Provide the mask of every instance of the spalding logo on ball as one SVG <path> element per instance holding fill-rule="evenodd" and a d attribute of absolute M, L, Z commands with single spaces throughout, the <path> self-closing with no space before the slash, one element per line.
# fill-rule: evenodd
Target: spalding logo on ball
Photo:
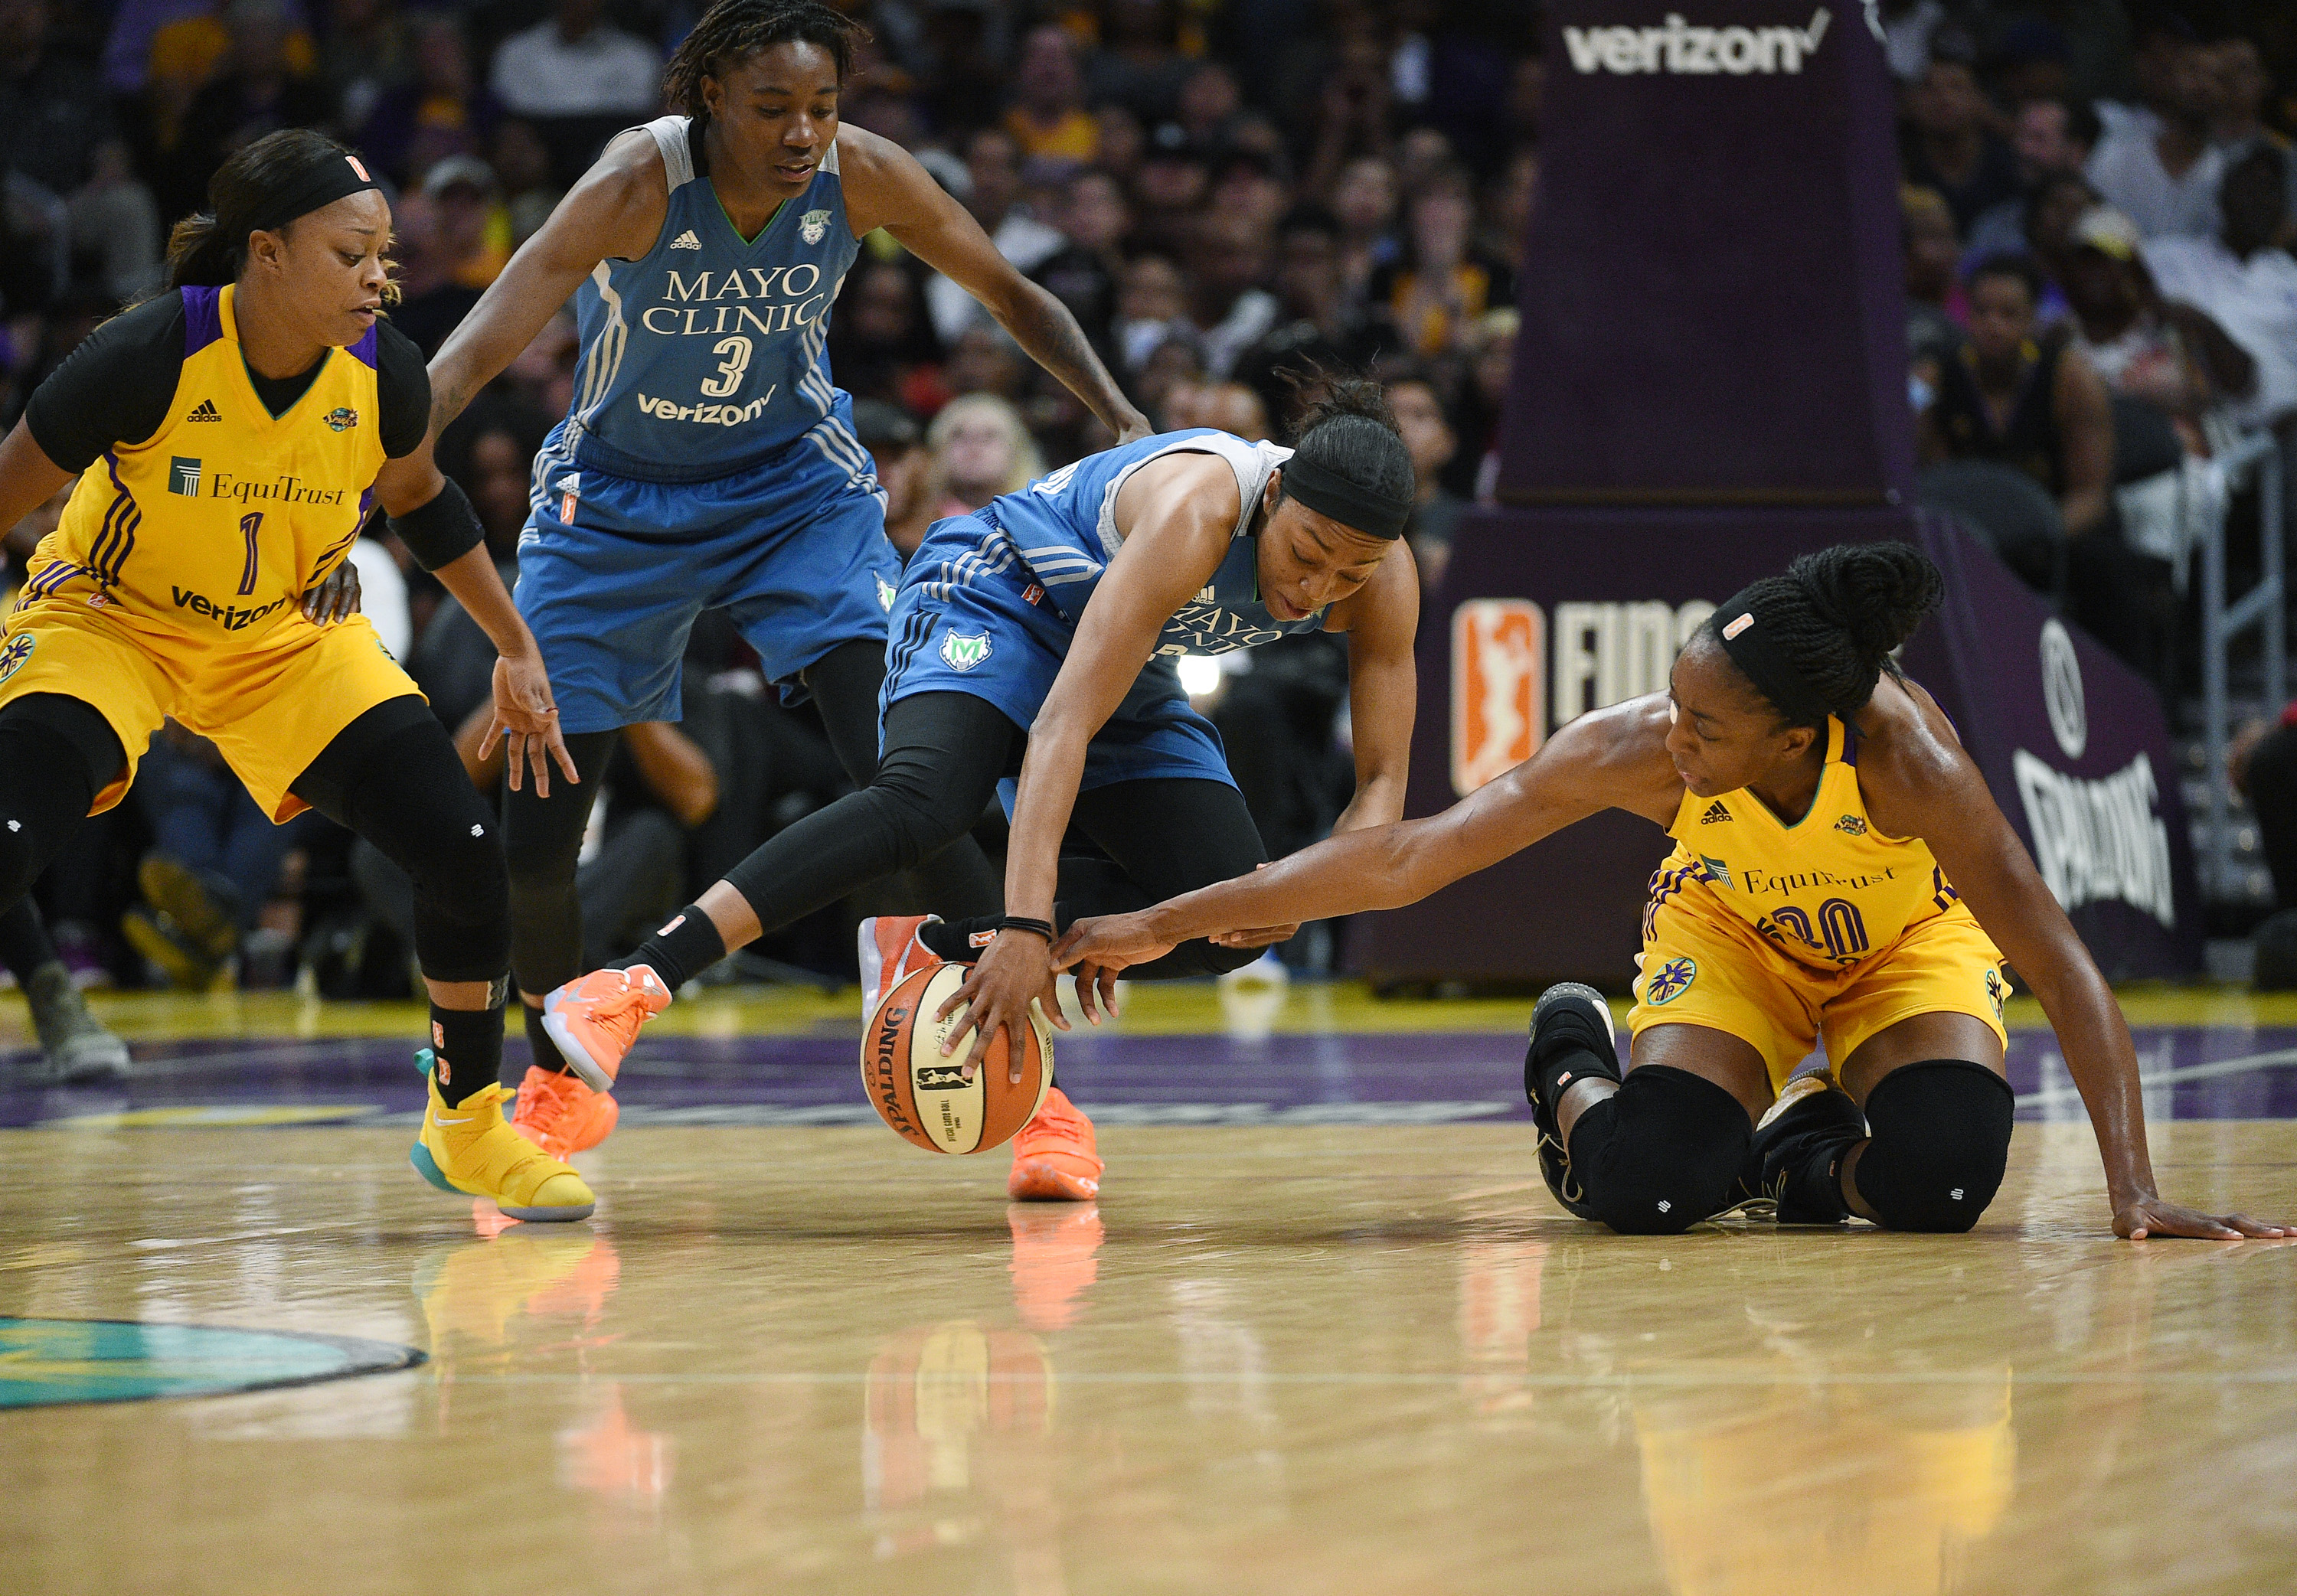
<path fill-rule="evenodd" d="M 859 1062 L 867 1096 L 886 1123 L 907 1140 L 928 1150 L 950 1155 L 989 1150 L 1008 1141 L 1041 1107 L 1052 1079 L 1052 1051 L 1046 1026 L 1033 1007 L 1020 1083 L 1011 1083 L 1006 1035 L 993 1039 L 972 1080 L 964 1078 L 963 1064 L 973 1045 L 973 1030 L 964 1029 L 948 1057 L 940 1049 L 964 1018 L 962 1011 L 942 1022 L 932 1018 L 963 983 L 968 967 L 944 963 L 916 972 L 900 982 L 880 1003 L 864 1032 Z"/>

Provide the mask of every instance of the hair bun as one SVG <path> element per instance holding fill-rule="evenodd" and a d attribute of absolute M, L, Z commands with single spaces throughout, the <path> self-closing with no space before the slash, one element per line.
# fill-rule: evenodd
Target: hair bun
<path fill-rule="evenodd" d="M 1940 606 L 1944 594 L 1944 580 L 1937 566 L 1917 548 L 1899 540 L 1873 543 L 1840 545 L 1799 557 L 1790 566 L 1788 575 L 1809 593 L 1814 607 L 1847 634 L 1862 660 L 1877 666 L 1907 640 L 1922 621 Z"/>

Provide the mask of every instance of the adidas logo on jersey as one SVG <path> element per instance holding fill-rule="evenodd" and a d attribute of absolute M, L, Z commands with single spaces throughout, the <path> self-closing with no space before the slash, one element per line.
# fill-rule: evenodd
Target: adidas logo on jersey
<path fill-rule="evenodd" d="M 219 422 L 223 419 L 211 400 L 203 399 L 185 419 L 188 423 Z"/>
<path fill-rule="evenodd" d="M 689 228 L 674 240 L 669 247 L 674 250 L 687 250 L 699 251 L 703 248 L 697 234 Z"/>
<path fill-rule="evenodd" d="M 1700 825 L 1706 825 L 1731 821 L 1733 817 L 1726 805 L 1719 798 L 1701 815 Z"/>

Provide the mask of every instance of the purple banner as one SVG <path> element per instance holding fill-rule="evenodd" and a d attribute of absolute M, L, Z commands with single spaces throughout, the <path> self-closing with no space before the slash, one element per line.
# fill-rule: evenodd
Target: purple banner
<path fill-rule="evenodd" d="M 1796 555 L 1834 543 L 1893 537 L 1922 541 L 1947 574 L 1947 607 L 1907 648 L 1908 667 L 1947 708 L 1995 794 L 2110 975 L 2178 975 L 2198 968 L 2200 916 L 2184 816 L 2162 714 L 2149 687 L 2085 637 L 2056 621 L 1986 549 L 1961 531 L 1897 511 L 1654 510 L 1480 511 L 1464 518 L 1442 597 L 1423 618 L 1419 648 L 1420 698 L 1407 813 L 1432 814 L 1530 754 L 1556 727 L 1586 711 L 1664 688 L 1675 650 L 1713 605 L 1756 577 L 1778 572 Z M 1646 884 L 1670 844 L 1650 822 L 1614 811 L 1593 818 L 1417 905 L 1372 917 L 1356 960 L 1375 981 L 1458 979 L 1534 983 L 1572 978 L 1623 991 L 1632 975 Z"/>
<path fill-rule="evenodd" d="M 1844 0 L 1555 0 L 1549 4 L 1541 183 L 1519 296 L 1522 324 L 1503 443 L 1499 497 L 1510 504 L 1601 503 L 1894 504 L 1911 500 L 1912 470 L 1891 86 L 1867 4 Z"/>

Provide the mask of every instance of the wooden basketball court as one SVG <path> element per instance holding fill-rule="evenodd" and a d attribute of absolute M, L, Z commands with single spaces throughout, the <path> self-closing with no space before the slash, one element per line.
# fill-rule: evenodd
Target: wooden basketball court
<path fill-rule="evenodd" d="M 1001 1159 L 927 1156 L 856 1117 L 852 1000 L 682 1004 L 631 1061 L 630 1127 L 582 1162 L 603 1202 L 589 1225 L 515 1226 L 426 1189 L 408 1169 L 411 1011 L 123 1000 L 107 1012 L 136 1039 L 144 1074 L 114 1094 L 8 1092 L 0 1153 L 0 1450 L 8 1460 L 0 1587 L 47 1592 L 2262 1592 L 2297 1585 L 2297 1255 L 2284 1244 L 2117 1243 L 2107 1232 L 2095 1151 L 2043 1032 L 2021 1032 L 2012 1067 L 2028 1105 L 2001 1197 L 1966 1238 L 1722 1222 L 1673 1239 L 1622 1238 L 1563 1216 L 1539 1185 L 1519 1102 L 1520 1005 L 1385 1005 L 1306 988 L 1223 1014 L 1211 992 L 1140 994 L 1123 1034 L 1063 1045 L 1064 1082 L 1102 1117 L 1108 1182 L 1097 1207 L 1007 1205 Z M 2297 1213 L 2297 1010 L 2175 997 L 2139 1001 L 2162 1183 L 2190 1202 Z"/>

